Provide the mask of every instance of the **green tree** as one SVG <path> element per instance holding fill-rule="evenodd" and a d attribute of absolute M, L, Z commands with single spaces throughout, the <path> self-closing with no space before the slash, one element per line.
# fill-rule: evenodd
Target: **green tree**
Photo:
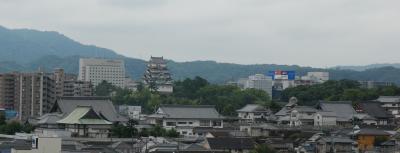
<path fill-rule="evenodd" d="M 110 96 L 112 92 L 116 90 L 116 87 L 104 80 L 102 82 L 95 87 L 95 95 L 98 96 Z"/>
<path fill-rule="evenodd" d="M 372 100 L 376 99 L 380 95 L 386 95 L 384 94 L 392 95 L 397 93 L 398 89 L 397 87 L 391 87 L 383 89 L 365 89 L 361 88 L 359 83 L 357 81 L 347 80 L 331 80 L 324 83 L 310 86 L 299 86 L 292 88 L 288 88 L 283 91 L 282 96 L 282 101 L 288 101 L 290 97 L 295 97 L 299 100 L 299 104 L 304 105 L 315 105 L 318 101 L 323 100 L 335 101 L 342 100 L 348 100 L 356 102 L 367 100 Z"/>
<path fill-rule="evenodd" d="M 3 125 L 7 124 L 6 123 L 6 120 L 5 113 L 0 113 L 0 126 Z"/>
<path fill-rule="evenodd" d="M 157 125 L 151 129 L 150 134 L 152 136 L 157 137 L 161 137 L 166 135 L 166 130 L 160 126 L 158 125 Z"/>
<path fill-rule="evenodd" d="M 157 93 L 158 91 L 158 86 L 156 80 L 150 80 L 149 84 L 149 88 L 152 93 Z"/>
<path fill-rule="evenodd" d="M 166 136 L 170 138 L 175 138 L 179 137 L 180 134 L 173 128 L 174 129 L 167 130 L 166 132 Z"/>
<path fill-rule="evenodd" d="M 141 92 L 142 91 L 143 91 L 145 87 L 144 86 L 143 82 L 138 82 L 137 86 L 136 87 L 137 91 Z"/>
<path fill-rule="evenodd" d="M 263 144 L 259 145 L 258 145 L 249 153 L 276 153 L 276 151 L 268 146 L 269 145 Z"/>
<path fill-rule="evenodd" d="M 378 136 L 375 138 L 374 145 L 377 146 L 382 145 L 380 144 L 389 140 L 389 138 L 385 136 Z"/>
<path fill-rule="evenodd" d="M 124 138 L 132 138 L 138 135 L 137 129 L 135 127 L 130 125 L 129 121 L 128 120 L 128 125 L 126 126 L 119 124 L 114 124 L 111 129 L 111 134 L 113 137 Z"/>
<path fill-rule="evenodd" d="M 25 123 L 22 127 L 21 131 L 26 133 L 30 133 L 35 130 L 35 126 L 33 126 L 33 125 L 29 123 Z"/>
<path fill-rule="evenodd" d="M 144 128 L 145 129 L 143 129 L 139 132 L 139 136 L 142 137 L 148 137 L 150 133 L 149 132 L 148 130 Z"/>
<path fill-rule="evenodd" d="M 17 132 L 21 132 L 23 127 L 22 126 L 19 122 L 15 121 L 13 121 L 9 123 L 5 125 L 4 125 L 0 128 L 1 133 L 7 134 L 9 135 L 13 135 Z"/>

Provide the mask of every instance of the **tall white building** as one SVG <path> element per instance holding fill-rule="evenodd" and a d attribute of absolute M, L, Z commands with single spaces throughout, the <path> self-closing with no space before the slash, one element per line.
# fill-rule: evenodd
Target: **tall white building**
<path fill-rule="evenodd" d="M 102 82 L 103 80 L 108 82 L 114 85 L 122 88 L 124 87 L 125 77 L 125 69 L 124 62 L 123 60 L 107 59 L 96 59 L 92 58 L 84 59 L 86 58 L 81 58 L 79 64 L 79 80 L 85 81 L 89 81 L 95 86 L 96 86 Z"/>
<path fill-rule="evenodd" d="M 241 88 L 246 89 L 252 88 L 255 89 L 259 89 L 264 91 L 268 93 L 271 98 L 272 96 L 272 84 L 273 86 L 272 78 L 268 76 L 266 76 L 262 74 L 257 74 L 250 76 L 246 79 L 240 79 L 238 83 Z"/>

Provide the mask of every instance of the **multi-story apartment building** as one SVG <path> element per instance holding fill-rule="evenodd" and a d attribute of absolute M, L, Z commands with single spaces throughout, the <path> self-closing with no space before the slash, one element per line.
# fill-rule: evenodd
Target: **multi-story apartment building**
<path fill-rule="evenodd" d="M 38 117 L 44 114 L 49 112 L 55 101 L 55 92 L 54 80 L 51 79 L 51 77 L 41 72 L 36 73 L 22 73 L 16 74 L 16 85 L 14 89 L 15 93 L 15 99 L 14 108 L 18 113 L 18 119 L 24 121 L 32 117 Z"/>
<path fill-rule="evenodd" d="M 49 112 L 57 97 L 72 96 L 93 96 L 93 89 L 91 83 L 86 81 L 76 81 L 76 76 L 64 73 L 63 69 L 56 69 L 55 73 L 45 73 L 41 72 L 29 73 L 21 73 L 17 72 L 0 74 L 0 108 L 3 108 L 7 110 L 15 110 L 18 114 L 18 119 L 23 120 L 33 117 L 38 117 Z"/>
<path fill-rule="evenodd" d="M 100 59 L 88 58 L 90 59 L 81 58 L 79 64 L 79 74 L 78 79 L 81 81 L 87 81 L 91 82 L 95 87 L 103 81 L 107 81 L 115 86 L 123 88 L 124 87 L 125 77 L 125 69 L 124 62 L 123 60 L 109 59 Z"/>
<path fill-rule="evenodd" d="M 0 74 L 0 107 L 5 109 L 8 110 L 14 110 L 14 104 L 15 104 L 17 99 L 16 96 L 16 91 L 17 93 L 15 86 L 16 88 L 17 84 L 16 78 L 17 74 L 15 73 L 8 73 L 4 74 Z"/>
<path fill-rule="evenodd" d="M 151 57 L 150 61 L 148 62 L 147 69 L 145 73 L 143 78 L 144 82 L 145 85 L 151 87 L 149 88 L 153 88 L 150 86 L 156 87 L 158 92 L 163 93 L 172 93 L 173 91 L 173 87 L 171 74 L 169 72 L 166 61 L 161 57 Z"/>
<path fill-rule="evenodd" d="M 63 69 L 56 69 L 53 74 L 52 78 L 55 82 L 55 89 L 56 95 L 57 97 L 74 96 L 93 96 L 93 87 L 90 81 L 78 81 L 76 75 L 69 74 L 65 74 Z"/>

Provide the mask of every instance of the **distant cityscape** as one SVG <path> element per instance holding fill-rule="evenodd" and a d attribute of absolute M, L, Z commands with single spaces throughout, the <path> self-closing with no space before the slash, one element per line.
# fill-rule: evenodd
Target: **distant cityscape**
<path fill-rule="evenodd" d="M 51 73 L 40 70 L 36 72 L 13 72 L 0 74 L 0 100 L 1 112 L 6 130 L 10 124 L 21 125 L 22 131 L 11 127 L 15 131 L 1 134 L 0 152 L 28 152 L 53 153 L 57 152 L 70 153 L 82 152 L 155 153 L 172 153 L 176 152 L 195 153 L 252 153 L 257 150 L 267 149 L 271 152 L 303 153 L 326 152 L 395 152 L 400 149 L 398 143 L 397 123 L 400 116 L 400 96 L 389 96 L 381 95 L 377 98 L 358 103 L 354 101 L 332 101 L 321 99 L 313 106 L 301 104 L 296 97 L 292 97 L 287 101 L 283 101 L 283 95 L 287 89 L 323 85 L 330 82 L 329 72 L 309 72 L 304 76 L 297 75 L 295 71 L 285 71 L 279 70 L 256 74 L 214 87 L 239 88 L 243 94 L 254 94 L 263 101 L 253 100 L 249 103 L 242 101 L 229 112 L 227 106 L 218 106 L 220 103 L 194 104 L 176 99 L 167 100 L 175 96 L 202 94 L 192 89 L 208 85 L 207 81 L 198 77 L 192 80 L 173 80 L 164 57 L 150 57 L 142 80 L 134 80 L 126 74 L 124 60 L 92 58 L 80 58 L 79 63 L 79 75 L 65 73 L 63 68 L 57 68 Z M 394 83 L 386 82 L 360 80 L 355 82 L 360 90 L 371 90 L 396 87 Z M 139 98 L 145 96 L 147 91 L 150 100 L 140 100 L 135 102 L 118 99 L 123 92 L 122 99 L 138 94 Z M 154 103 L 154 96 L 163 99 L 164 103 Z M 210 93 L 220 92 L 225 89 L 216 89 Z M 99 92 L 105 90 L 105 95 Z M 252 97 L 247 95 L 247 99 Z"/>

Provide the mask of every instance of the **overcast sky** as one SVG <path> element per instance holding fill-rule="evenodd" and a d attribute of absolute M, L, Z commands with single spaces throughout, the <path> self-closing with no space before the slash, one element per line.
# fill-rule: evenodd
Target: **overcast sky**
<path fill-rule="evenodd" d="M 283 64 L 296 64 L 305 66 L 324 67 L 339 65 L 361 65 L 375 63 L 399 63 L 400 55 L 400 0 L 252 0 L 0 0 L 0 24 L 9 28 L 28 28 L 51 31 L 57 31 L 85 44 L 92 44 L 111 49 L 126 56 L 147 59 L 151 56 L 161 56 L 178 61 L 207 60 L 214 60 L 221 62 L 248 64 L 266 63 Z"/>

